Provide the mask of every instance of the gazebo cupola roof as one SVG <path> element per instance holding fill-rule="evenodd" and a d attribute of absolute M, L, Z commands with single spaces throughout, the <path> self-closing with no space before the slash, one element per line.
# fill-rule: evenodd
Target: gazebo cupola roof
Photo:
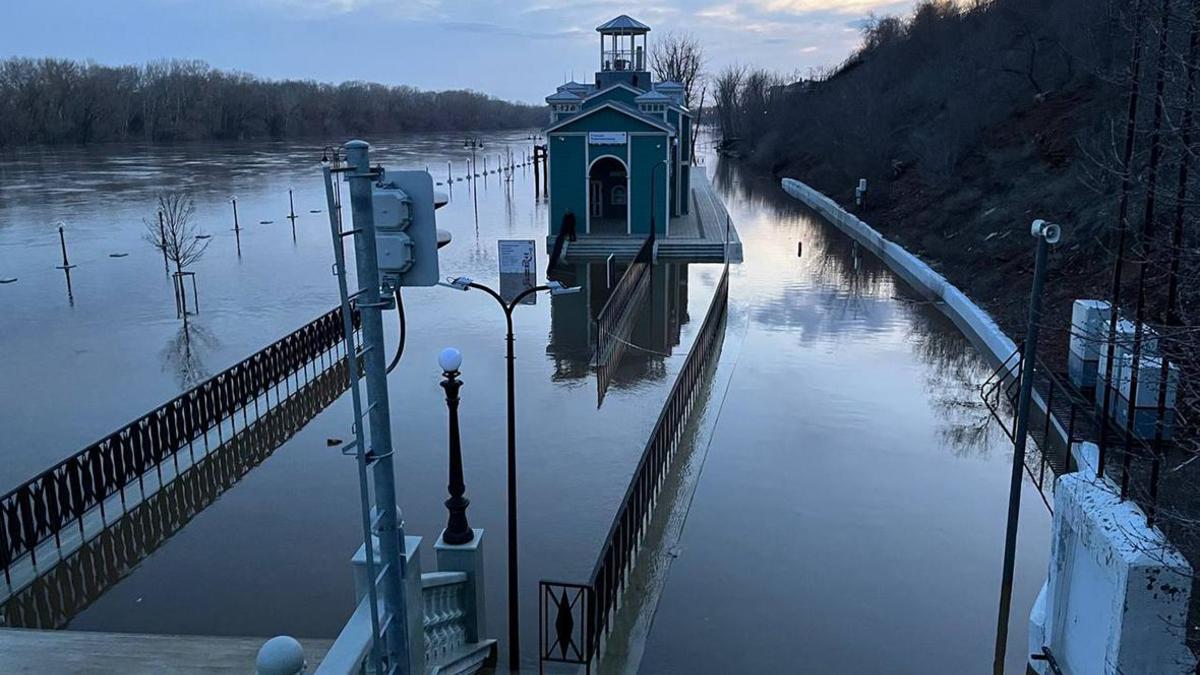
<path fill-rule="evenodd" d="M 597 27 L 596 30 L 602 34 L 615 35 L 643 35 L 651 30 L 650 27 L 626 15 L 623 14 Z"/>

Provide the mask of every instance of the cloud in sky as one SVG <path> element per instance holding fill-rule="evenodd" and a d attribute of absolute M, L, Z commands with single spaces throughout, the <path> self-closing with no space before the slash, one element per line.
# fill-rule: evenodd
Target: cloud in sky
<path fill-rule="evenodd" d="M 908 13 L 916 0 L 651 0 L 626 6 L 598 0 L 227 0 L 61 0 L 52 4 L 0 0 L 0 25 L 23 25 L 0 40 L 0 56 L 60 56 L 109 63 L 137 63 L 160 58 L 198 58 L 216 67 L 239 70 L 270 78 L 298 78 L 330 81 L 367 80 L 429 88 L 468 88 L 507 98 L 537 102 L 567 77 L 586 78 L 598 65 L 596 26 L 622 12 L 651 25 L 650 42 L 666 31 L 690 32 L 704 44 L 711 72 L 734 62 L 791 73 L 840 62 L 860 40 L 855 25 L 872 13 Z"/>
<path fill-rule="evenodd" d="M 781 12 L 795 14 L 802 14 L 812 12 L 833 12 L 845 14 L 857 14 L 888 11 L 909 3 L 897 2 L 897 0 L 756 0 L 753 4 L 768 12 Z"/>

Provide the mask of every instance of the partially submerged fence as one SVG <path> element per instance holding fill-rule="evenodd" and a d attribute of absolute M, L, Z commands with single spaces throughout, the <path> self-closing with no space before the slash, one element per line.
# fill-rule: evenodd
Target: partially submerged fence
<path fill-rule="evenodd" d="M 158 549 L 166 541 L 266 459 L 347 390 L 349 384 L 348 359 L 343 358 L 311 377 L 277 404 L 257 415 L 224 442 L 182 469 L 182 473 L 136 504 L 122 517 L 41 574 L 28 585 L 0 605 L 0 626 L 39 629 L 60 629 Z"/>
<path fill-rule="evenodd" d="M 229 421 L 229 434 L 236 433 L 236 412 L 242 410 L 243 426 L 248 424 L 246 408 L 269 405 L 272 391 L 279 402 L 281 386 L 290 390 L 292 378 L 309 377 L 332 367 L 344 357 L 343 328 L 340 307 L 327 313 L 249 357 L 51 467 L 0 497 L 0 568 L 5 586 L 0 587 L 0 599 L 8 597 L 35 578 L 39 555 L 53 553 L 60 559 L 97 534 L 107 524 L 109 508 L 119 508 L 122 516 L 129 508 L 129 501 L 146 497 L 146 476 L 153 471 L 161 488 L 164 467 L 178 475 L 181 452 L 187 449 L 187 461 L 195 462 L 195 443 L 202 440 L 206 452 L 213 430 L 222 443 L 224 422 Z M 34 577 L 14 578 L 14 569 L 27 561 Z M 352 319 L 357 329 L 359 319 L 356 311 Z M 98 514 L 98 525 L 90 522 Z"/>
<path fill-rule="evenodd" d="M 724 335 L 728 303 L 729 268 L 726 264 L 699 332 L 650 435 L 601 549 L 600 555 L 586 584 L 541 581 L 539 588 L 540 660 L 590 665 L 599 652 L 602 641 L 608 632 L 648 523 L 660 488 L 669 471 L 681 437 L 692 413 L 701 382 L 715 363 Z"/>
<path fill-rule="evenodd" d="M 1053 482 L 1054 476 L 1076 470 L 1070 447 L 1076 442 L 1094 440 L 1096 433 L 1096 423 L 1088 401 L 1077 391 L 1038 359 L 1032 371 L 1034 378 L 1033 395 L 1035 399 L 1030 409 L 1029 433 L 1037 446 L 1026 454 L 1025 470 L 1041 493 L 1048 509 L 1052 507 L 1046 495 L 1047 480 Z M 1025 365 L 1024 352 L 1017 350 L 995 369 L 981 387 L 981 393 L 985 403 L 1010 441 L 1016 438 L 1016 415 L 1011 413 L 1015 410 L 1021 374 Z"/>
<path fill-rule="evenodd" d="M 1133 499 L 1146 513 L 1148 522 L 1153 524 L 1158 506 L 1159 467 L 1165 448 L 1161 438 L 1156 447 L 1110 420 L 1102 420 L 1097 408 L 1097 401 L 1087 397 L 1038 358 L 1030 372 L 1034 380 L 1030 415 L 1029 434 L 1036 444 L 1036 451 L 1027 452 L 1025 470 L 1042 494 L 1048 508 L 1050 504 L 1046 489 L 1056 476 L 1079 470 L 1071 447 L 1082 442 L 1095 443 L 1102 457 L 1105 453 L 1119 460 L 1106 463 L 1102 468 L 1107 476 L 1120 486 L 1119 499 Z M 1022 350 L 1018 349 L 996 369 L 980 388 L 983 400 L 1010 440 L 1014 440 L 1016 423 L 1015 411 L 1020 380 L 1026 364 Z"/>
<path fill-rule="evenodd" d="M 633 323 L 633 317 L 646 290 L 653 264 L 653 250 L 655 238 L 651 236 L 645 239 L 638 252 L 612 290 L 606 302 L 595 319 L 595 331 L 594 360 L 597 370 L 598 398 L 601 402 L 625 348 Z"/>

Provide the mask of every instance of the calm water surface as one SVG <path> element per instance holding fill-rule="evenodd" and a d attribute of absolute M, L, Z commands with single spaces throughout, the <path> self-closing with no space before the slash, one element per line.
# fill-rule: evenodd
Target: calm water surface
<path fill-rule="evenodd" d="M 703 467 L 681 535 L 667 553 L 670 564 L 641 665 L 641 673 L 744 672 L 867 673 L 989 673 L 991 665 L 1012 448 L 979 401 L 978 387 L 990 370 L 950 321 L 895 277 L 879 261 L 783 193 L 774 180 L 748 180 L 726 170 L 716 177 L 744 242 L 747 264 L 737 267 L 731 286 L 729 329 L 716 398 L 707 413 L 712 428 Z M 1049 516 L 1034 486 L 1025 484 L 1007 670 L 1024 673 L 1027 616 L 1046 572 Z"/>
<path fill-rule="evenodd" d="M 646 647 L 642 673 L 793 671 L 798 655 L 807 672 L 984 672 L 990 656 L 1010 450 L 988 426 L 973 387 L 987 374 L 972 350 L 936 309 L 919 304 L 886 270 L 765 183 L 719 173 L 717 181 L 745 241 L 747 263 L 734 269 L 727 336 L 713 396 L 700 419 L 702 470 Z M 0 288 L 0 491 L 21 481 L 334 306 L 336 294 L 317 143 L 24 150 L 0 165 L 0 277 L 19 278 Z M 348 399 L 332 404 L 135 565 L 95 581 L 98 592 L 68 619 L 74 629 L 332 638 L 354 606 L 349 557 L 360 542 L 355 465 L 325 440 L 351 437 Z M 587 293 L 539 301 L 517 311 L 523 644 L 526 663 L 535 667 L 538 578 L 585 579 L 650 428 L 709 302 L 720 267 L 695 264 L 655 276 L 682 286 L 645 309 L 616 381 L 598 410 L 586 316 L 604 300 L 598 270 L 574 270 Z M 409 535 L 424 535 L 426 555 L 445 520 L 445 413 L 435 354 L 449 344 L 464 351 L 462 421 L 471 525 L 487 529 L 489 633 L 504 632 L 504 378 L 502 313 L 486 295 L 433 288 L 406 291 L 409 332 L 405 357 L 391 379 L 400 497 Z M 460 182 L 437 218 L 455 239 L 441 254 L 442 273 L 496 283 L 496 239 L 535 239 L 544 276 L 545 204 L 534 201 L 531 169 L 508 185 L 492 175 L 478 191 L 478 224 L 470 194 Z M 207 255 L 196 267 L 201 309 L 184 341 L 161 258 L 144 240 L 142 218 L 153 217 L 153 195 L 164 188 L 191 191 L 201 228 L 214 236 Z M 373 159 L 394 168 L 429 168 L 437 181 L 462 172 L 465 155 L 459 136 L 376 138 Z M 1013 645 L 1024 641 L 1024 619 L 1044 573 L 1047 516 L 1034 495 L 1025 505 L 1014 614 Z M 531 145 L 522 132 L 486 137 L 489 168 L 509 145 L 519 156 Z M 66 222 L 74 298 L 68 299 L 53 222 Z M 242 256 L 236 254 L 229 195 L 238 195 Z M 287 220 L 287 188 L 295 188 L 296 238 Z"/>

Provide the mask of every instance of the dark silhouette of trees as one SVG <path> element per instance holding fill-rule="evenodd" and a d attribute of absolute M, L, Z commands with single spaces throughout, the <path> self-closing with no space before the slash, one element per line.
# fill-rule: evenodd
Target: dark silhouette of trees
<path fill-rule="evenodd" d="M 861 177 L 883 182 L 911 166 L 930 181 L 945 181 L 986 131 L 1022 109 L 1060 92 L 1096 89 L 1100 95 L 1112 84 L 1112 74 L 1125 60 L 1123 0 L 982 0 L 972 3 L 924 0 L 906 17 L 872 17 L 864 24 L 862 45 L 838 67 L 813 72 L 808 78 L 786 78 L 761 70 L 729 68 L 714 81 L 716 120 L 721 137 L 737 141 L 735 149 L 771 171 L 786 166 L 805 167 L 807 178 L 819 185 L 852 186 Z"/>
<path fill-rule="evenodd" d="M 277 139 L 414 131 L 535 127 L 545 122 L 544 107 L 505 102 L 474 91 L 422 91 L 406 86 L 389 86 L 365 82 L 324 83 L 291 80 L 271 81 L 243 73 L 215 70 L 202 61 L 175 60 L 154 62 L 141 66 L 109 66 L 63 59 L 10 58 L 0 61 L 0 145 L 83 143 L 118 141 L 154 141 Z"/>

